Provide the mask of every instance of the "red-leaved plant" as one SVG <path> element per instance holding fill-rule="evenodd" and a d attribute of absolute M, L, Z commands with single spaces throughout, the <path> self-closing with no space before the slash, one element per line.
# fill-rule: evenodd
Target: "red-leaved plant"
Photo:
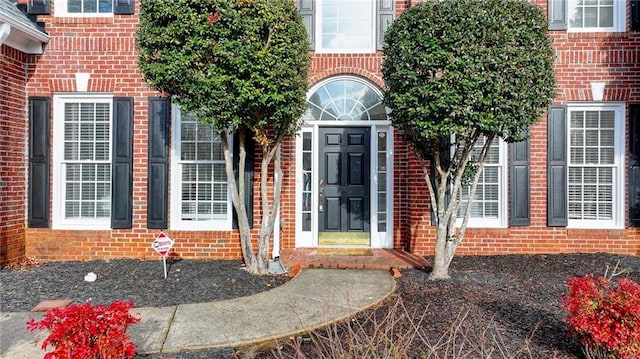
<path fill-rule="evenodd" d="M 104 305 L 94 306 L 87 302 L 79 305 L 74 305 L 64 308 L 55 308 L 46 312 L 40 321 L 36 321 L 32 318 L 27 323 L 27 328 L 32 331 L 47 329 L 50 334 L 42 341 L 42 349 L 46 350 L 49 345 L 53 346 L 53 351 L 45 354 L 44 359 L 113 359 L 132 358 L 137 348 L 126 333 L 127 327 L 140 321 L 129 314 L 129 310 L 134 307 L 134 302 L 117 300 L 108 306 Z"/>
<path fill-rule="evenodd" d="M 581 277 L 567 279 L 568 294 L 560 299 L 563 307 L 567 314 L 567 320 L 570 330 L 569 334 L 579 340 L 587 358 L 618 358 L 625 359 L 640 358 L 640 284 L 626 278 L 619 279 L 615 282 L 601 276 L 588 275 Z"/>

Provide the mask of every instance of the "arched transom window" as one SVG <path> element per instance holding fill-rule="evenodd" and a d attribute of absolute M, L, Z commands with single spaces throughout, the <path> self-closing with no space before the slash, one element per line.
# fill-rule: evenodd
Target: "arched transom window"
<path fill-rule="evenodd" d="M 312 92 L 307 101 L 307 108 L 303 120 L 308 121 L 322 120 L 325 121 L 356 121 L 387 120 L 387 113 L 382 101 L 382 97 L 379 92 L 366 82 L 353 78 L 336 78 L 323 83 Z"/>

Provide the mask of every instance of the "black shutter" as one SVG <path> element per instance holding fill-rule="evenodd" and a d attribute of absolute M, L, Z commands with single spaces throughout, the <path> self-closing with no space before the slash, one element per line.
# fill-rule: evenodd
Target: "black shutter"
<path fill-rule="evenodd" d="M 126 14 L 134 14 L 134 0 L 115 0 L 114 3 L 114 14 L 119 14 L 123 15 Z"/>
<path fill-rule="evenodd" d="M 111 218 L 111 228 L 115 229 L 132 228 L 132 215 L 133 167 L 133 133 L 134 99 L 131 97 L 114 97 L 113 102 L 113 119 L 114 117 L 113 140 L 112 189 Z"/>
<path fill-rule="evenodd" d="M 640 104 L 631 104 L 629 107 L 629 188 L 629 225 L 632 227 L 640 227 Z"/>
<path fill-rule="evenodd" d="M 298 9 L 302 17 L 302 20 L 304 24 L 308 34 L 308 38 L 311 50 L 315 49 L 315 0 L 298 0 Z"/>
<path fill-rule="evenodd" d="M 169 160 L 169 125 L 171 106 L 170 98 L 162 97 L 150 97 L 148 100 L 148 142 L 147 215 L 147 228 L 152 229 L 164 229 L 168 228 L 168 195 L 169 191 L 168 186 Z"/>
<path fill-rule="evenodd" d="M 630 9 L 631 7 L 631 30 L 635 31 L 639 31 L 640 29 L 640 0 L 631 0 Z"/>
<path fill-rule="evenodd" d="M 376 39 L 376 50 L 382 50 L 385 44 L 384 40 L 384 36 L 386 31 L 393 21 L 395 16 L 395 0 L 376 0 L 377 5 L 376 12 L 377 12 Z"/>
<path fill-rule="evenodd" d="M 28 226 L 32 228 L 48 228 L 49 224 L 49 167 L 50 153 L 49 142 L 50 134 L 49 132 L 51 99 L 47 97 L 29 97 L 29 153 L 28 198 Z"/>
<path fill-rule="evenodd" d="M 254 175 L 255 143 L 252 134 L 249 130 L 246 130 L 245 135 L 245 149 L 246 153 L 244 178 L 245 186 L 245 196 L 244 200 L 247 211 L 248 220 L 250 228 L 253 228 L 253 200 L 254 196 L 253 189 Z M 233 145 L 233 163 L 235 178 L 238 182 L 239 166 L 239 134 L 234 132 Z M 233 214 L 233 228 L 238 229 L 237 214 L 234 207 Z"/>
<path fill-rule="evenodd" d="M 530 226 L 530 167 L 529 163 L 530 149 L 530 141 L 527 139 L 525 140 L 509 144 L 509 168 L 510 216 L 509 221 L 510 226 Z"/>
<path fill-rule="evenodd" d="M 566 30 L 568 27 L 568 0 L 548 0 L 548 30 Z"/>
<path fill-rule="evenodd" d="M 566 108 L 563 106 L 551 106 L 548 113 L 548 150 L 547 154 L 548 158 L 547 174 L 548 180 L 548 192 L 547 196 L 548 206 L 548 226 L 567 226 L 568 222 L 567 195 L 567 147 L 566 143 L 567 139 L 566 128 Z"/>
<path fill-rule="evenodd" d="M 28 14 L 35 15 L 46 15 L 50 14 L 50 0 L 29 0 L 28 7 Z"/>

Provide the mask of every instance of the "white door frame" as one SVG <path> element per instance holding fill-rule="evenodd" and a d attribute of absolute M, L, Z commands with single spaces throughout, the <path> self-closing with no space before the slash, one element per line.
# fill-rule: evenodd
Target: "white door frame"
<path fill-rule="evenodd" d="M 371 169 L 370 182 L 370 231 L 371 237 L 370 248 L 393 248 L 393 228 L 394 216 L 393 205 L 394 201 L 393 180 L 393 129 L 388 121 L 307 121 L 302 127 L 296 138 L 296 204 L 296 227 L 295 248 L 313 248 L 318 247 L 318 198 L 317 185 L 319 178 L 318 163 L 319 143 L 318 139 L 319 127 L 371 127 L 370 156 Z M 312 163 L 311 190 L 311 231 L 303 231 L 303 212 L 302 193 L 304 188 L 303 159 L 303 133 L 310 133 L 312 141 L 311 158 Z M 384 196 L 386 208 L 386 227 L 385 231 L 379 231 L 378 211 L 378 195 Z M 383 153 L 378 151 L 379 136 L 385 136 L 387 150 Z M 385 163 L 381 167 L 378 163 L 378 158 L 384 158 Z M 379 182 L 387 183 L 384 189 L 379 188 Z"/>

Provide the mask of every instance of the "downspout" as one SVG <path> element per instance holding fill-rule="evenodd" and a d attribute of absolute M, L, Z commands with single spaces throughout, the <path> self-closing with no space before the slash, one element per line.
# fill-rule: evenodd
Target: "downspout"
<path fill-rule="evenodd" d="M 272 259 L 276 260 L 279 258 L 280 254 L 280 210 L 278 207 L 277 215 L 274 222 L 273 237 Z M 280 161 L 280 147 L 279 145 L 276 155 L 278 161 Z M 277 181 L 282 179 L 277 178 L 277 173 L 275 179 Z"/>
<path fill-rule="evenodd" d="M 0 25 L 0 46 L 2 46 L 5 42 L 9 36 L 11 32 L 11 26 L 7 23 L 3 23 L 1 24 Z"/>

